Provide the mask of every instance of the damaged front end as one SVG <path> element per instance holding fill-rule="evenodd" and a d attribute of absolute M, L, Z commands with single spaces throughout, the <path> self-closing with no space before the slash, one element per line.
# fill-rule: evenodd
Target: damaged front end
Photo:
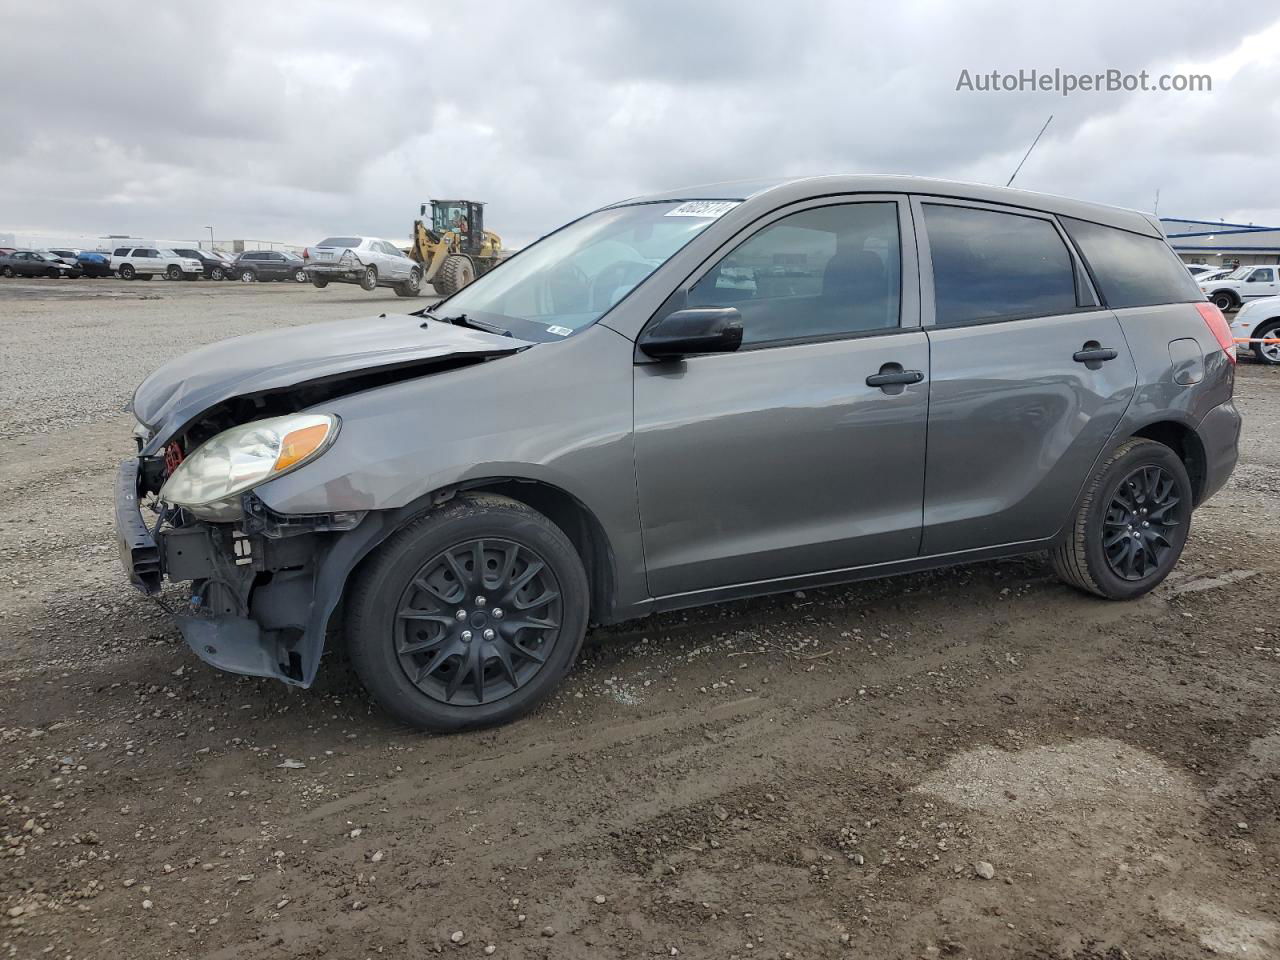
<path fill-rule="evenodd" d="M 212 345 L 156 371 L 134 396 L 138 455 L 122 463 L 117 474 L 115 512 L 121 561 L 131 583 L 147 595 L 159 596 L 165 579 L 190 583 L 190 599 L 173 614 L 185 639 L 197 655 L 217 668 L 308 687 L 316 675 L 328 627 L 352 569 L 400 520 L 391 511 L 346 509 L 302 515 L 277 514 L 255 494 L 255 488 L 330 453 L 342 424 L 322 407 L 331 399 L 504 356 L 529 346 L 524 342 L 432 322 L 427 335 L 419 317 L 380 318 L 353 347 L 348 323 L 325 340 L 327 324 L 297 329 L 305 347 L 286 357 L 280 331 Z"/>

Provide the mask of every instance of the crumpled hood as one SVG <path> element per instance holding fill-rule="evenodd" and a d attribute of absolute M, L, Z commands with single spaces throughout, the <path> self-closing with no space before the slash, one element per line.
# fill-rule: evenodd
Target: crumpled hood
<path fill-rule="evenodd" d="M 154 437 L 164 441 L 211 406 L 235 397 L 268 393 L 308 383 L 318 383 L 382 368 L 411 366 L 462 355 L 497 356 L 516 352 L 532 345 L 527 341 L 432 320 L 401 314 L 386 315 L 291 327 L 226 339 L 192 351 L 158 368 L 137 388 L 131 405 L 136 418 L 153 431 Z"/>

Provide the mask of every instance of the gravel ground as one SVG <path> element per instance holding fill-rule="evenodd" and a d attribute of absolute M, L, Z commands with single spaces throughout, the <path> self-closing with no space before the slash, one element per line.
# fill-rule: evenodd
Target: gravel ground
<path fill-rule="evenodd" d="M 0 801 L 0 951 L 11 957 L 467 957 L 964 958 L 1280 957 L 1280 613 L 1264 599 L 1279 570 L 1280 438 L 1272 425 L 1280 371 L 1242 364 L 1236 393 L 1247 418 L 1242 464 L 1230 486 L 1199 511 L 1182 565 L 1155 595 L 1127 605 L 1091 600 L 1056 583 L 1040 558 L 994 563 L 650 618 L 591 634 L 582 662 L 559 694 L 527 720 L 498 730 L 443 738 L 412 735 L 373 710 L 337 662 L 307 692 L 215 672 L 190 655 L 162 613 L 123 585 L 112 545 L 110 471 L 131 445 L 123 403 L 149 368 L 199 343 L 257 329 L 412 307 L 390 293 L 291 285 L 0 281 Z"/>

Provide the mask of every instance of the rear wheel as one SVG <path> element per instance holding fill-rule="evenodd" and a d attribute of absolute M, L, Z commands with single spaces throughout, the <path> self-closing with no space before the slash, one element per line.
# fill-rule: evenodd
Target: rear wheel
<path fill-rule="evenodd" d="M 1280 344 L 1253 344 L 1254 355 L 1259 362 L 1270 365 L 1280 365 Z M 1275 338 L 1280 336 L 1280 319 L 1267 321 L 1252 334 L 1256 338 Z"/>
<path fill-rule="evenodd" d="M 447 257 L 441 266 L 433 283 L 438 293 L 449 296 L 471 283 L 475 278 L 475 267 L 469 257 L 457 254 L 453 254 Z"/>
<path fill-rule="evenodd" d="M 378 273 L 375 266 L 370 265 L 366 267 L 361 276 L 360 285 L 365 291 L 371 291 L 377 288 Z"/>
<path fill-rule="evenodd" d="M 327 279 L 316 276 L 311 278 L 313 286 L 320 289 L 324 289 L 328 285 L 329 281 Z"/>
<path fill-rule="evenodd" d="M 177 281 L 182 279 L 183 273 L 180 267 L 175 264 L 167 266 L 166 271 L 166 278 L 172 281 Z"/>
<path fill-rule="evenodd" d="M 549 694 L 569 671 L 585 635 L 588 612 L 588 584 L 581 560 L 565 534 L 546 517 L 519 502 L 497 495 L 463 495 L 403 527 L 379 547 L 352 590 L 346 631 L 353 666 L 374 699 L 399 720 L 422 729 L 445 732 L 504 723 L 523 715 Z"/>
<path fill-rule="evenodd" d="M 12 278 L 15 276 L 15 272 L 11 266 L 5 265 L 0 271 L 0 275 L 6 278 Z"/>
<path fill-rule="evenodd" d="M 60 274 L 56 268 L 50 267 L 44 272 L 44 276 L 51 279 L 57 279 Z"/>
<path fill-rule="evenodd" d="M 1050 554 L 1056 572 L 1068 584 L 1109 599 L 1131 599 L 1147 593 L 1165 578 L 1179 559 L 1188 535 L 1192 510 L 1192 489 L 1185 466 L 1171 448 L 1149 439 L 1135 438 L 1122 443 L 1102 465 L 1089 484 L 1067 536 Z"/>

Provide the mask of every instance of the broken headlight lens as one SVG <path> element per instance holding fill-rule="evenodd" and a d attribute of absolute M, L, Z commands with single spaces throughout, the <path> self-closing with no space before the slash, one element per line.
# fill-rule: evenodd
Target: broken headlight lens
<path fill-rule="evenodd" d="M 163 501 L 185 508 L 203 520 L 230 521 L 241 517 L 239 494 L 315 459 L 331 445 L 338 432 L 339 419 L 331 414 L 298 414 L 255 421 L 223 432 L 208 440 L 184 459 L 163 485 L 159 495 Z"/>

